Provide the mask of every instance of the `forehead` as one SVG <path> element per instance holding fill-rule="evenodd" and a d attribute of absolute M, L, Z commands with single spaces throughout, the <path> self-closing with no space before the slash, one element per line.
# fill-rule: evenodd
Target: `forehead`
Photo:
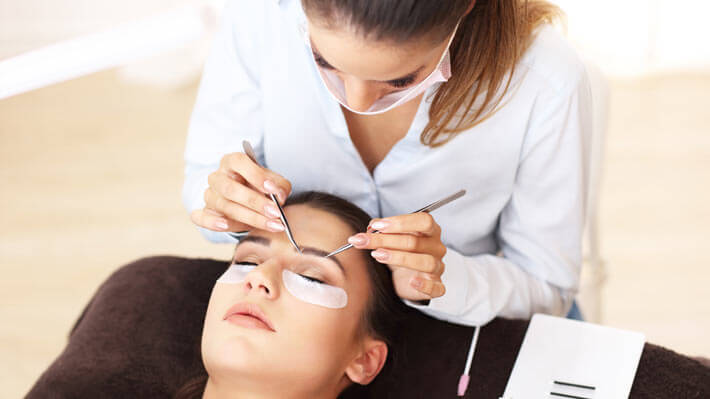
<path fill-rule="evenodd" d="M 346 243 L 348 237 L 357 233 L 338 217 L 329 212 L 311 207 L 303 204 L 285 206 L 284 211 L 295 239 L 299 246 L 307 246 L 331 251 Z M 264 237 L 271 240 L 271 248 L 291 251 L 292 247 L 285 233 L 275 233 L 257 230 L 249 234 Z"/>
<path fill-rule="evenodd" d="M 356 233 L 352 228 L 338 217 L 329 212 L 311 207 L 303 204 L 285 206 L 284 210 L 295 239 L 299 246 L 319 249 L 329 252 L 347 243 L 347 238 Z M 366 255 L 362 250 L 353 249 L 339 253 L 335 257 L 345 270 L 348 287 L 348 292 L 356 291 L 363 295 L 368 285 Z M 295 250 L 284 232 L 274 233 L 261 230 L 253 230 L 249 235 L 270 239 L 269 248 L 272 254 L 279 253 L 283 254 L 287 253 L 296 254 Z"/>
<path fill-rule="evenodd" d="M 348 28 L 336 29 L 308 21 L 308 28 L 311 41 L 316 51 L 329 63 L 339 71 L 353 75 L 364 80 L 386 81 L 396 79 L 411 73 L 421 67 L 437 61 L 443 51 L 446 41 L 439 44 L 433 44 L 429 41 L 414 41 L 410 43 L 398 44 L 383 41 L 375 42 L 365 38 L 353 30 Z"/>

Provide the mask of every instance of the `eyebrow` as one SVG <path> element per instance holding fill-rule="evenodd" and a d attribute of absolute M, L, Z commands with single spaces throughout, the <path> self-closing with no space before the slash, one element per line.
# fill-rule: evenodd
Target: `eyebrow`
<path fill-rule="evenodd" d="M 330 253 L 326 251 L 318 248 L 312 247 L 307 247 L 301 246 L 302 253 L 316 256 L 320 257 L 325 258 L 335 263 L 340 269 L 343 275 L 347 277 L 347 274 L 343 266 L 339 260 L 335 256 L 329 257 L 325 257 Z M 246 242 L 250 242 L 261 245 L 268 246 L 270 245 L 271 241 L 270 239 L 264 237 L 247 235 L 241 239 L 238 245 Z M 295 247 L 293 250 L 295 251 Z"/>
<path fill-rule="evenodd" d="M 247 242 L 251 242 L 262 245 L 269 246 L 271 241 L 272 240 L 262 237 L 258 236 L 246 235 L 245 237 L 241 238 L 238 245 L 237 246 L 242 244 L 243 243 Z"/>
<path fill-rule="evenodd" d="M 418 74 L 424 69 L 424 64 L 414 71 L 408 74 L 401 77 L 384 81 L 379 81 L 386 83 L 392 83 L 397 81 L 404 80 L 415 79 Z M 312 45 L 312 51 L 314 55 L 322 59 L 326 63 L 329 68 L 335 69 L 317 50 Z"/>

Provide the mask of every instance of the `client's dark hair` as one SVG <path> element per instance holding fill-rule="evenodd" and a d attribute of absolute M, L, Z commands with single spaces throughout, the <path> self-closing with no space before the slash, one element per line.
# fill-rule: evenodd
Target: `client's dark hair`
<path fill-rule="evenodd" d="M 396 340 L 398 332 L 397 326 L 405 315 L 405 307 L 395 292 L 390 269 L 385 265 L 378 262 L 363 250 L 362 255 L 367 264 L 367 270 L 371 285 L 371 296 L 363 316 L 362 328 L 365 333 L 383 341 L 391 347 Z M 327 193 L 308 191 L 291 196 L 286 201 L 284 206 L 297 205 L 301 204 L 325 211 L 336 216 L 350 227 L 353 233 L 366 231 L 371 218 L 367 213 L 354 204 L 342 198 Z M 207 375 L 201 375 L 190 380 L 177 391 L 174 399 L 201 398 L 207 379 Z"/>

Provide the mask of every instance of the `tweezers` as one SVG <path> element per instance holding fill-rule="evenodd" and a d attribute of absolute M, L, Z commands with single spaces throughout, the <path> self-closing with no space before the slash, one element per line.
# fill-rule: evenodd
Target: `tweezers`
<path fill-rule="evenodd" d="M 434 202 L 428 205 L 413 212 L 411 212 L 412 214 L 422 212 L 429 213 L 465 195 L 466 190 L 462 189 L 457 192 L 442 199 Z M 353 247 L 353 245 L 348 243 L 349 244 L 344 245 L 333 251 L 325 256 L 328 257 L 333 256 L 346 250 Z M 379 230 L 374 230 L 370 233 L 379 233 Z"/>
<path fill-rule="evenodd" d="M 273 193 L 268 194 L 272 200 L 276 205 L 279 211 L 280 217 L 279 215 L 280 220 L 284 226 L 286 235 L 291 243 L 299 253 L 303 253 L 296 242 L 293 235 L 289 224 L 287 220 L 284 212 L 276 197 Z M 257 160 L 256 156 L 250 143 L 246 139 L 242 143 L 245 154 L 256 164 L 263 167 Z M 230 234 L 231 236 L 238 239 L 242 238 L 246 232 L 234 232 Z"/>

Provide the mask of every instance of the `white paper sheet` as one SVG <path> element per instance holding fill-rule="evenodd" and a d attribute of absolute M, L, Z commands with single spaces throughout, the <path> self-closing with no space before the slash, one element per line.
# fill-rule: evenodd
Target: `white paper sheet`
<path fill-rule="evenodd" d="M 532 318 L 504 394 L 504 399 L 543 398 L 580 398 L 589 399 L 628 398 L 645 341 L 643 334 L 572 320 L 539 314 L 535 314 Z"/>

